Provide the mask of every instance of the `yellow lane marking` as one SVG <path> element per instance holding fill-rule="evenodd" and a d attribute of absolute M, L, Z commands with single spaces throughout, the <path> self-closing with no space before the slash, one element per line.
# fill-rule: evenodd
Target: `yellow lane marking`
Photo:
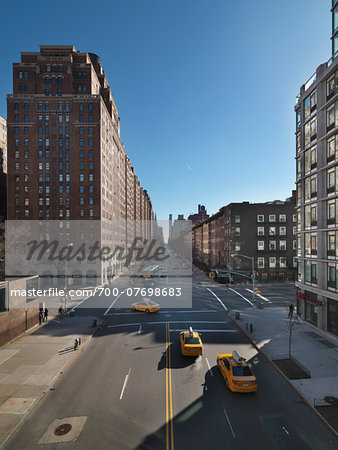
<path fill-rule="evenodd" d="M 170 328 L 169 323 L 166 323 L 166 450 L 174 450 L 174 445 L 173 422 L 173 402 L 172 398 L 173 394 L 172 391 L 171 368 L 170 338 Z"/>
<path fill-rule="evenodd" d="M 168 450 L 169 448 L 169 411 L 168 392 L 168 323 L 166 323 L 166 449 Z"/>

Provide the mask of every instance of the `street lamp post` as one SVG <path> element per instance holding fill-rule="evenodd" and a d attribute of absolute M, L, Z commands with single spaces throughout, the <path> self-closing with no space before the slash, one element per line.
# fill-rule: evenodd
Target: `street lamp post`
<path fill-rule="evenodd" d="M 235 253 L 237 254 L 232 254 L 231 257 L 239 256 L 242 257 L 249 259 L 251 259 L 252 265 L 252 276 L 251 274 L 252 282 L 252 303 L 256 302 L 255 301 L 255 279 L 254 262 L 254 256 L 248 256 L 243 254 Z"/>
<path fill-rule="evenodd" d="M 65 261 L 65 314 L 67 314 L 67 298 L 68 294 L 67 289 L 67 264 L 68 252 L 68 248 L 72 248 L 73 247 L 73 243 L 70 243 L 66 246 L 67 250 Z"/>

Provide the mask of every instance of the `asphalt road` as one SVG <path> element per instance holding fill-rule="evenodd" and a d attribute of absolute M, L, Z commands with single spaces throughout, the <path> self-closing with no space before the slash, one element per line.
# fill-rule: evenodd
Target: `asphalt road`
<path fill-rule="evenodd" d="M 227 317 L 226 309 L 248 308 L 251 294 L 246 286 L 229 288 L 215 284 L 199 272 L 194 274 L 191 287 L 192 307 L 184 310 L 173 303 L 174 307 L 163 308 L 156 314 L 132 312 L 126 308 L 133 300 L 125 292 L 118 297 L 106 296 L 100 298 L 100 309 L 96 308 L 95 298 L 90 298 L 76 309 L 76 314 L 102 314 L 104 325 L 86 348 L 55 383 L 55 390 L 48 392 L 8 442 L 5 448 L 16 450 L 68 448 L 77 449 L 156 450 L 217 449 L 316 449 L 321 450 L 337 448 L 337 442 L 332 434 L 289 386 L 253 348 Z M 216 365 L 217 354 L 230 353 L 235 349 L 249 360 L 258 381 L 258 392 L 254 394 L 238 394 L 228 391 Z M 37 444 L 50 425 L 56 418 L 73 418 L 85 415 L 86 421 L 76 440 L 70 443 Z M 201 333 L 204 346 L 203 356 L 196 359 L 181 356 L 178 343 L 178 333 L 190 326 Z M 294 287 L 267 286 L 262 294 L 267 307 L 283 304 L 287 306 L 294 297 Z M 158 282 L 159 287 L 177 287 L 177 282 L 187 294 L 191 280 L 187 275 L 180 280 L 173 266 L 173 257 L 169 264 L 169 277 Z M 169 302 L 167 298 L 157 297 L 159 303 Z M 117 286 L 123 288 L 123 282 L 118 280 Z"/>

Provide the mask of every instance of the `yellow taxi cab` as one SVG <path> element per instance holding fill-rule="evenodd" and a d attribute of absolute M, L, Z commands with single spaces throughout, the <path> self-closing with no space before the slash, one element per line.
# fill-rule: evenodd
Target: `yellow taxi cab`
<path fill-rule="evenodd" d="M 181 351 L 182 355 L 187 356 L 197 356 L 202 355 L 203 351 L 203 347 L 202 342 L 200 336 L 198 332 L 194 332 L 190 326 L 189 331 L 184 331 L 180 332 L 180 341 Z"/>
<path fill-rule="evenodd" d="M 176 264 L 175 264 L 171 267 L 174 269 L 178 269 L 180 267 Z"/>
<path fill-rule="evenodd" d="M 149 313 L 156 312 L 160 310 L 160 305 L 150 299 L 145 298 L 140 302 L 132 303 L 131 308 L 134 311 L 141 311 Z"/>
<path fill-rule="evenodd" d="M 231 391 L 236 392 L 257 392 L 257 380 L 246 361 L 245 358 L 239 356 L 239 354 L 235 351 L 231 354 L 222 354 L 218 355 L 217 360 L 217 364 L 225 380 L 226 385 Z"/>

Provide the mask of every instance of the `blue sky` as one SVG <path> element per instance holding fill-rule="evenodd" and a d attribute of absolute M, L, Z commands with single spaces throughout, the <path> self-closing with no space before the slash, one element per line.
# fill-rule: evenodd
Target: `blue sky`
<path fill-rule="evenodd" d="M 121 137 L 143 187 L 149 191 L 157 218 L 168 219 L 168 213 L 189 215 L 197 210 L 197 203 L 205 204 L 209 213 L 214 213 L 227 203 L 244 201 L 259 202 L 289 197 L 295 181 L 294 106 L 300 85 L 307 81 L 318 65 L 331 57 L 331 0 L 286 0 L 282 3 L 265 0 L 243 0 L 234 2 L 229 0 L 123 0 L 102 0 L 98 3 L 86 0 L 60 0 L 52 5 L 43 1 L 2 0 L 2 58 L 0 76 L 0 115 L 6 118 L 6 94 L 12 92 L 12 62 L 20 61 L 20 51 L 39 51 L 39 44 L 74 44 L 77 50 L 97 53 L 100 57 L 121 116 Z"/>

